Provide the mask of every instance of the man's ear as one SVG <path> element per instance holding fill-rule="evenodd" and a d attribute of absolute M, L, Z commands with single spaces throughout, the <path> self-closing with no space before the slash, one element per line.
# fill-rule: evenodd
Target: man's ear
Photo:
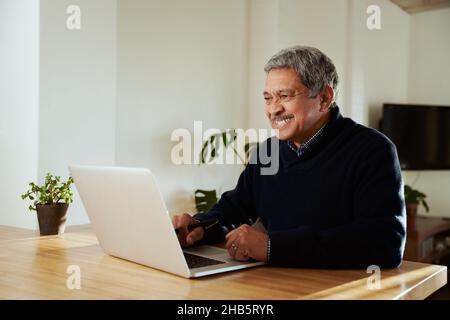
<path fill-rule="evenodd" d="M 327 111 L 333 101 L 334 97 L 334 92 L 331 86 L 327 85 L 324 90 L 320 93 L 320 111 L 323 112 Z"/>

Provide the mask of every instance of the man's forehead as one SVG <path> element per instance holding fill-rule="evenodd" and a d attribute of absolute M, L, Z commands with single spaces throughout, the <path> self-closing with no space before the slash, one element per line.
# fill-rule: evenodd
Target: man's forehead
<path fill-rule="evenodd" d="M 270 71 L 267 75 L 265 84 L 265 88 L 264 92 L 274 91 L 289 90 L 305 89 L 306 87 L 301 82 L 296 72 L 292 69 L 286 69 L 274 69 Z"/>

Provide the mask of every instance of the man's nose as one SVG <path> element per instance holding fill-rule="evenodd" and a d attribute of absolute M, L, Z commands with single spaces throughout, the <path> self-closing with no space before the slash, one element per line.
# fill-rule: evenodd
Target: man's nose
<path fill-rule="evenodd" d="M 282 113 L 284 109 L 282 105 L 279 101 L 274 101 L 273 103 L 268 106 L 268 111 L 270 115 L 270 116 L 274 116 L 278 115 Z"/>

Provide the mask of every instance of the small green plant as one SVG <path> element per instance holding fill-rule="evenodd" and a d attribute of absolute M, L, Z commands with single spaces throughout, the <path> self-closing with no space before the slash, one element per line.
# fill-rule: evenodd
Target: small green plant
<path fill-rule="evenodd" d="M 236 129 L 232 129 L 216 134 L 211 135 L 203 144 L 200 155 L 200 164 L 205 164 L 210 161 L 214 160 L 219 155 L 219 151 L 221 144 L 225 149 L 230 147 L 242 163 L 246 164 L 248 161 L 251 153 L 253 149 L 257 146 L 258 142 L 246 142 L 244 146 L 244 150 L 245 158 L 243 159 L 237 149 L 237 141 L 238 135 Z"/>
<path fill-rule="evenodd" d="M 219 150 L 222 144 L 224 149 L 231 148 L 236 155 L 243 164 L 247 164 L 251 153 L 258 144 L 257 142 L 246 142 L 243 147 L 245 158 L 242 158 L 237 149 L 238 145 L 237 141 L 238 133 L 235 129 L 232 129 L 211 135 L 203 144 L 200 154 L 200 164 L 205 164 L 213 160 L 219 156 Z M 196 208 L 198 212 L 206 212 L 219 201 L 216 190 L 195 190 L 195 198 Z"/>
<path fill-rule="evenodd" d="M 74 181 L 70 176 L 66 182 L 61 182 L 61 176 L 54 176 L 47 172 L 44 185 L 41 186 L 37 185 L 33 182 L 29 182 L 30 189 L 24 194 L 20 196 L 24 200 L 28 198 L 29 200 L 33 201 L 33 204 L 28 206 L 30 211 L 37 211 L 37 205 L 48 205 L 60 203 L 63 201 L 68 204 L 73 202 L 73 194 L 70 189 L 71 185 Z"/>
<path fill-rule="evenodd" d="M 425 199 L 427 196 L 423 193 L 415 189 L 408 185 L 405 185 L 404 188 L 405 201 L 408 205 L 408 203 L 413 204 L 422 204 L 426 210 L 427 213 L 429 211 L 429 207 Z"/>

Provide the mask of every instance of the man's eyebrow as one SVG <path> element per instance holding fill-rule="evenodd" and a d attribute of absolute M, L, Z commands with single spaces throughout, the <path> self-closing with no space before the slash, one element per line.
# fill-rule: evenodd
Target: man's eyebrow
<path fill-rule="evenodd" d="M 283 92 L 288 92 L 295 91 L 295 90 L 288 88 L 284 88 L 282 89 L 277 90 L 274 92 L 278 93 Z M 266 91 L 265 92 L 264 90 L 263 95 L 270 95 L 270 93 Z"/>
<path fill-rule="evenodd" d="M 277 91 L 278 92 L 291 92 L 296 90 L 288 88 L 284 88 Z"/>

